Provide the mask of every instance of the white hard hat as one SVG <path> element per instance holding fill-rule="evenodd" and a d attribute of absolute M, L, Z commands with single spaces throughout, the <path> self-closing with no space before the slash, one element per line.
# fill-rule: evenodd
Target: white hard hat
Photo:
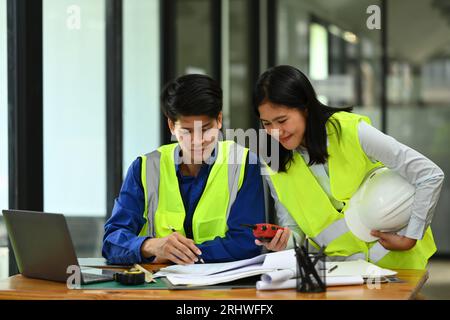
<path fill-rule="evenodd" d="M 366 242 L 374 241 L 378 239 L 370 234 L 371 230 L 378 230 L 384 232 L 393 232 L 398 231 L 408 224 L 412 210 L 412 205 L 414 198 L 415 188 L 401 176 L 388 168 L 383 167 L 377 169 L 369 174 L 349 201 L 348 207 L 344 214 L 347 225 L 352 233 L 360 239 Z"/>

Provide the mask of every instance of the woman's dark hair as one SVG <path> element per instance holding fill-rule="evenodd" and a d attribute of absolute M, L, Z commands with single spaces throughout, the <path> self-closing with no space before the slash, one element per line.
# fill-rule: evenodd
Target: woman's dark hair
<path fill-rule="evenodd" d="M 315 91 L 307 77 L 299 70 L 294 67 L 285 65 L 281 65 L 269 69 L 260 76 L 255 86 L 253 96 L 253 102 L 255 111 L 259 117 L 258 107 L 263 103 L 267 102 L 301 110 L 307 110 L 307 116 L 305 134 L 305 140 L 310 159 L 308 165 L 319 163 L 325 163 L 328 157 L 327 146 L 327 134 L 325 125 L 330 116 L 335 113 L 341 111 L 351 112 L 352 107 L 344 108 L 335 108 L 327 106 L 320 102 L 317 97 Z M 279 143 L 279 156 L 280 167 L 279 171 L 286 172 L 290 163 L 293 159 L 293 151 L 286 149 Z M 339 124 L 332 123 L 338 132 Z"/>
<path fill-rule="evenodd" d="M 162 110 L 166 117 L 174 121 L 178 120 L 180 116 L 206 115 L 212 118 L 217 118 L 222 109 L 222 91 L 218 83 L 208 76 L 199 74 L 190 74 L 181 76 L 165 85 L 161 95 L 161 102 Z"/>

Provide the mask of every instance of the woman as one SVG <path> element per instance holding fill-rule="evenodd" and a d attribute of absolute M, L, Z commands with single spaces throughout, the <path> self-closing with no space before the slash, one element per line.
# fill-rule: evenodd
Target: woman
<path fill-rule="evenodd" d="M 325 253 L 336 260 L 349 260 L 363 258 L 386 268 L 423 269 L 436 249 L 430 227 L 431 221 L 443 182 L 444 175 L 441 169 L 421 154 L 372 127 L 367 117 L 351 113 L 352 108 L 332 108 L 320 103 L 310 82 L 302 72 L 292 66 L 278 66 L 270 69 L 260 76 L 255 87 L 254 96 L 255 109 L 266 132 L 279 142 L 279 169 L 267 176 L 277 213 L 278 223 L 286 228 L 279 231 L 270 243 L 255 242 L 273 251 L 292 248 L 293 236 L 300 242 L 306 236 L 313 244 L 326 246 Z M 356 191 L 368 172 L 383 165 L 398 173 L 416 187 L 411 219 L 407 226 L 398 233 L 384 233 L 373 229 L 372 235 L 378 237 L 378 241 L 367 243 L 357 239 L 341 222 L 348 201 Z M 316 239 L 324 239 L 318 244 Z"/>

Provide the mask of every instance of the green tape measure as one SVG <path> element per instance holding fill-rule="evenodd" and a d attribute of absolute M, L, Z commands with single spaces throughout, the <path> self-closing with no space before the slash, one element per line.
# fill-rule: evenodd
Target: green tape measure
<path fill-rule="evenodd" d="M 119 273 L 115 273 L 114 276 L 114 280 L 124 285 L 140 285 L 145 283 L 145 273 L 137 269 L 132 268 L 132 269 Z"/>

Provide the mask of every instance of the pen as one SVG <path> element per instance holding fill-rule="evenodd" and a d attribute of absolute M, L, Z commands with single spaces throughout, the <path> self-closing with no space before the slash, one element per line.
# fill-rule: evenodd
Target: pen
<path fill-rule="evenodd" d="M 200 256 L 200 255 L 194 253 L 198 259 L 197 263 L 205 263 L 204 261 Z M 172 232 L 176 232 L 176 230 L 171 226 L 168 227 L 170 228 Z"/>
<path fill-rule="evenodd" d="M 328 270 L 328 273 L 330 273 L 334 270 L 337 269 L 338 265 L 334 265 L 331 269 Z"/>

